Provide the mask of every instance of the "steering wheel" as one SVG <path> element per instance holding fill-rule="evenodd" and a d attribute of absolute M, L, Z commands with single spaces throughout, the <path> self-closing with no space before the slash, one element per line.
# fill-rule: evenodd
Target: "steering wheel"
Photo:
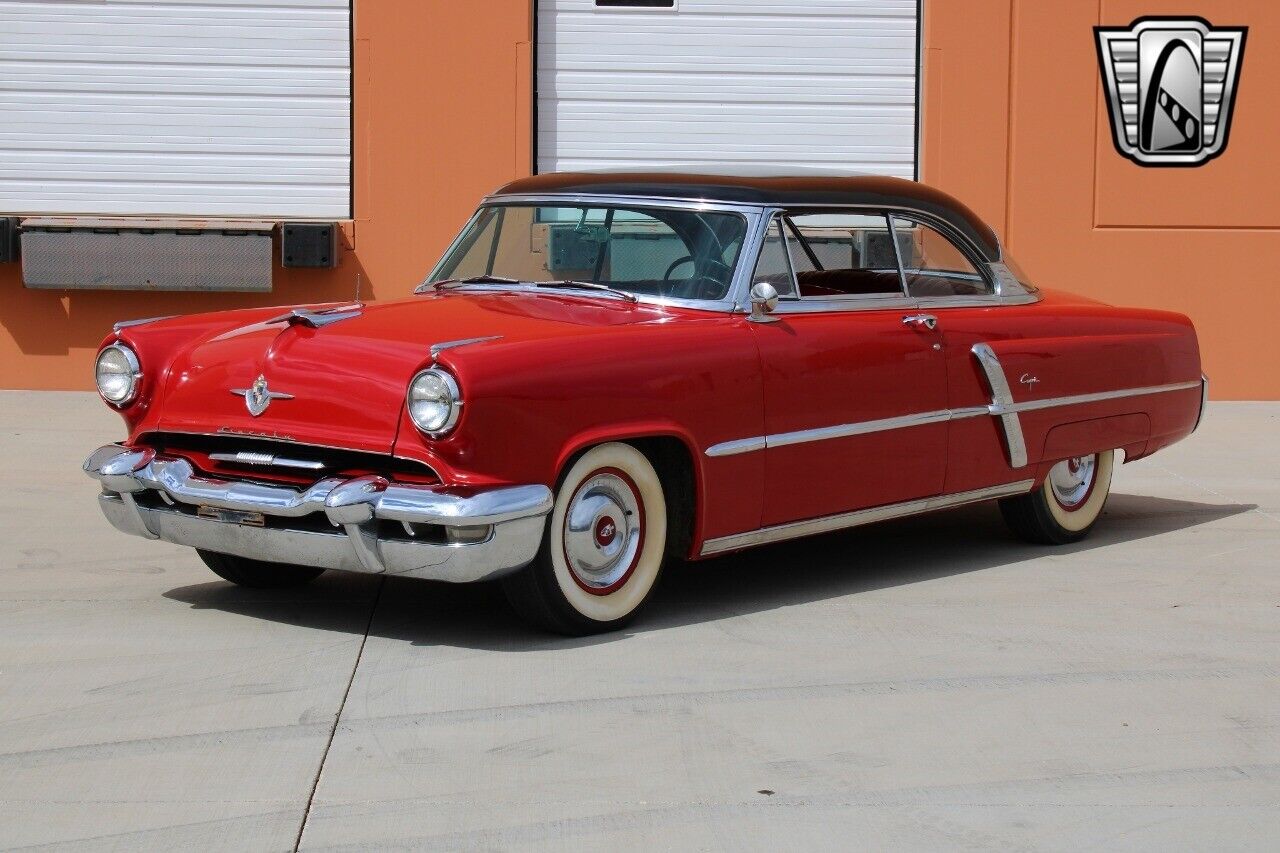
<path fill-rule="evenodd" d="M 669 283 L 671 280 L 671 276 L 675 269 L 681 265 L 687 263 L 692 263 L 694 259 L 692 255 L 685 255 L 673 261 L 667 268 L 663 278 L 663 283 Z"/>
<path fill-rule="evenodd" d="M 709 291 L 714 293 L 724 287 L 732 274 L 732 267 L 717 258 L 709 257 L 703 259 L 704 271 L 699 273 L 696 268 L 690 282 L 697 286 L 697 290 L 704 293 Z M 671 262 L 664 275 L 663 280 L 664 285 L 672 285 L 671 275 L 682 264 L 695 262 L 692 255 L 686 255 Z M 710 273 L 718 267 L 723 275 L 723 280 L 717 278 Z M 670 298 L 673 288 L 667 287 L 662 295 Z M 707 296 L 699 296 L 693 298 L 711 298 Z"/>

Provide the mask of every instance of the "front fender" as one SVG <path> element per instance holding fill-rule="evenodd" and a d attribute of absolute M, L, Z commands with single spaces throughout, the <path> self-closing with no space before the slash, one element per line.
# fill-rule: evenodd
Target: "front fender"
<path fill-rule="evenodd" d="M 680 440 L 692 458 L 702 534 L 711 537 L 758 527 L 763 495 L 763 469 L 758 460 L 741 458 L 707 459 L 704 450 L 718 442 L 761 431 L 763 398 L 758 354 L 754 339 L 740 317 L 705 315 L 706 319 L 613 330 L 568 341 L 466 347 L 441 353 L 440 362 L 456 375 L 464 398 L 464 411 L 453 434 L 436 441 L 424 436 L 402 416 L 395 453 L 433 466 L 446 482 L 469 485 L 538 483 L 553 488 L 566 465 L 579 451 L 603 442 L 667 436 Z"/>

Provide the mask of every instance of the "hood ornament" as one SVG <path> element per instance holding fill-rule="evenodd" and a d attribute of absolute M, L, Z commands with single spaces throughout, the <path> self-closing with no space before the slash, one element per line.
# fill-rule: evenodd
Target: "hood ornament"
<path fill-rule="evenodd" d="M 286 313 L 263 322 L 266 324 L 284 322 L 290 326 L 299 325 L 305 325 L 312 328 L 319 328 L 348 319 L 360 316 L 364 307 L 363 303 L 354 303 L 346 305 L 330 307 L 319 310 L 313 310 L 306 308 L 294 308 Z"/>
<path fill-rule="evenodd" d="M 257 417 L 264 413 L 273 399 L 293 399 L 294 395 L 269 390 L 265 375 L 259 374 L 249 389 L 231 389 L 231 393 L 245 398 L 246 407 L 252 416 Z"/>

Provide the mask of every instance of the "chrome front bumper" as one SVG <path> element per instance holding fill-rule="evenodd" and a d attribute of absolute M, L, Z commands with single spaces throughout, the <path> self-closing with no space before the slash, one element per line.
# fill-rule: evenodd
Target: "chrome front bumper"
<path fill-rule="evenodd" d="M 98 500 L 109 522 L 125 533 L 252 559 L 358 572 L 409 576 L 455 582 L 477 581 L 502 576 L 525 566 L 535 558 L 553 500 L 550 489 L 540 485 L 500 487 L 463 493 L 443 487 L 397 484 L 377 475 L 323 479 L 304 491 L 282 486 L 215 479 L 198 475 L 187 460 L 157 456 L 154 450 L 107 445 L 91 454 L 83 469 L 103 486 Z"/>

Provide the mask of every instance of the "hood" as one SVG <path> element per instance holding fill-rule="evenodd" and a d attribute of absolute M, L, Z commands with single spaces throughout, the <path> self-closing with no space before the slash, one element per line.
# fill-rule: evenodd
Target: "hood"
<path fill-rule="evenodd" d="M 257 322 L 221 331 L 194 344 L 173 361 L 159 414 L 158 429 L 169 432 L 244 434 L 390 454 L 408 385 L 415 373 L 432 363 L 431 346 L 451 341 L 499 336 L 492 344 L 588 334 L 615 326 L 649 322 L 670 315 L 670 311 L 627 302 L 553 294 L 452 292 L 365 306 L 354 316 L 316 327 L 303 323 Z M 257 416 L 251 413 L 244 397 L 260 376 L 273 397 Z"/>

